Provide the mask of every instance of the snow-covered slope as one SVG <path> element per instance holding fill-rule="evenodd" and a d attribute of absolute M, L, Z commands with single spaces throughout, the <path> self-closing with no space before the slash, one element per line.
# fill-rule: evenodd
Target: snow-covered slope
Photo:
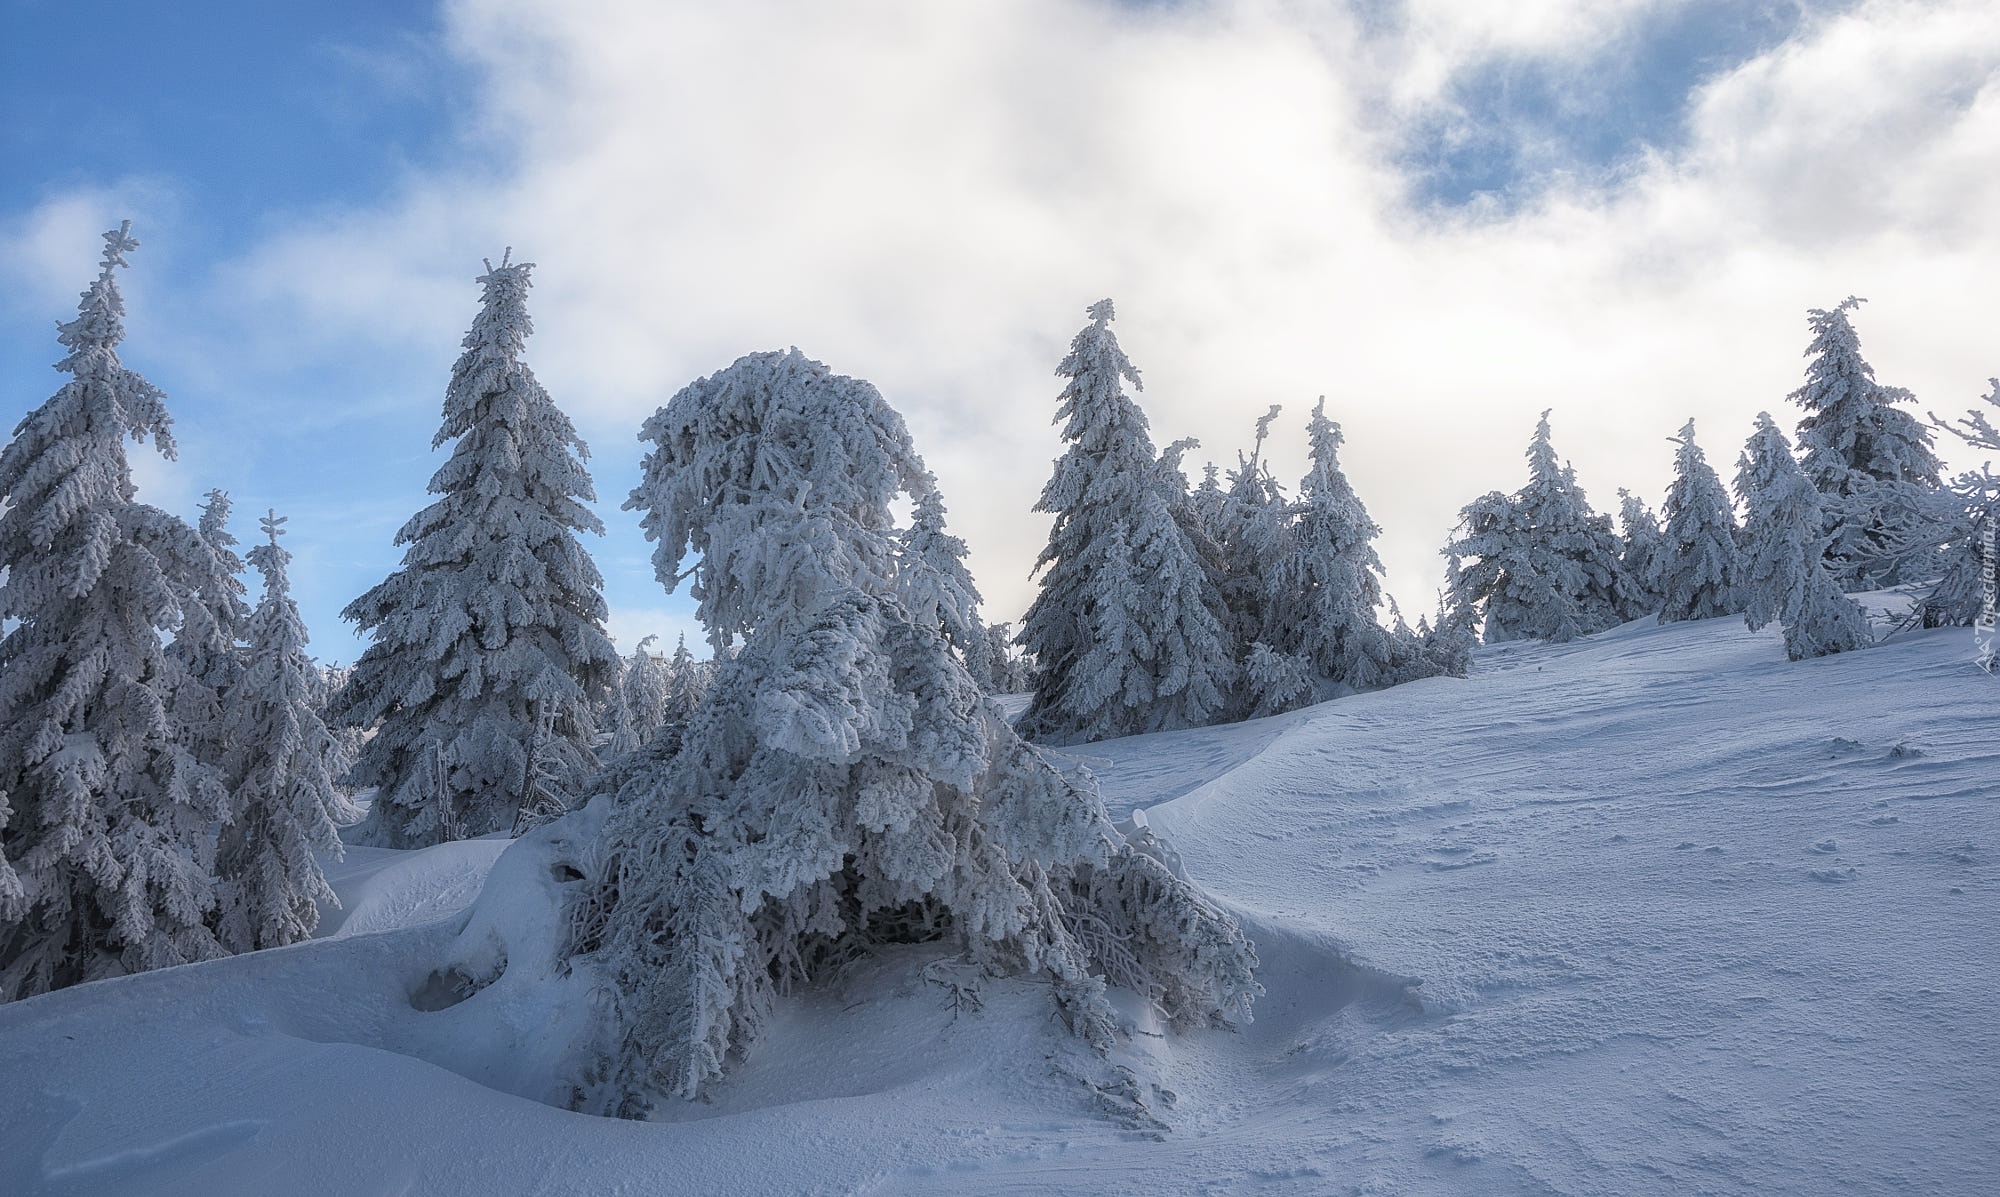
<path fill-rule="evenodd" d="M 349 909 L 331 937 L 288 949 L 91 985 L 0 1008 L 0 1193 L 610 1192 L 1987 1193 L 2000 1168 L 2000 681 L 1976 670 L 1963 629 L 1907 634 L 1871 652 L 1790 664 L 1776 637 L 1720 620 L 1661 628 L 1637 623 L 1572 645 L 1485 649 L 1470 681 L 1437 679 L 1246 725 L 1086 746 L 1074 754 L 1100 776 L 1110 806 L 1168 837 L 1195 878 L 1241 913 L 1259 943 L 1268 995 L 1244 1032 L 1164 1038 L 1141 1031 L 1114 1061 L 1093 1060 L 1053 1026 L 1041 986 L 973 978 L 930 948 L 891 952 L 786 1003 L 765 1041 L 714 1095 L 652 1125 L 588 1118 L 545 1104 L 591 996 L 547 977 L 556 897 L 593 814 L 568 819 L 504 852 L 487 840 L 408 854 L 356 851 L 335 878 Z M 487 888 L 472 910 L 452 914 L 490 864 Z"/>

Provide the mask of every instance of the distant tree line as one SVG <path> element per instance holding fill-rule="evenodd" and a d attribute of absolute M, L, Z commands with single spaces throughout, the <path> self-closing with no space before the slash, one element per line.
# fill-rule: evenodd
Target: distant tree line
<path fill-rule="evenodd" d="M 1620 532 L 1593 510 L 1552 446 L 1546 411 L 1529 445 L 1530 479 L 1520 492 L 1482 495 L 1464 508 L 1447 554 L 1446 625 L 1477 630 L 1487 644 L 1522 638 L 1564 641 L 1651 614 L 1663 623 L 1741 614 L 1752 630 L 1777 622 L 1794 661 L 1865 647 L 1875 642 L 1864 613 L 1847 593 L 1903 585 L 1913 592 L 1911 621 L 1928 626 L 1969 625 L 1980 615 L 1981 534 L 1995 514 L 2000 488 L 1987 468 L 1947 479 L 1933 447 L 1933 428 L 1941 428 L 1976 448 L 2000 449 L 1991 416 L 1976 410 L 1956 424 L 1922 422 L 1902 407 L 1915 401 L 1909 391 L 1877 382 L 1848 315 L 1863 301 L 1851 297 L 1834 308 L 1809 312 L 1806 383 L 1788 397 L 1804 412 L 1796 428 L 1799 455 L 1768 413 L 1761 413 L 1738 459 L 1733 495 L 1705 460 L 1691 419 L 1675 437 L 1675 475 L 1657 518 L 1638 497 L 1621 490 Z M 2000 406 L 2000 380 L 1982 402 Z"/>

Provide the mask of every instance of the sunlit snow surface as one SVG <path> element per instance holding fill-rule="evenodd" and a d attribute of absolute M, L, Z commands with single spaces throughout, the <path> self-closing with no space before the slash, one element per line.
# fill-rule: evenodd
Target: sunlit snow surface
<path fill-rule="evenodd" d="M 900 949 L 783 1003 L 766 1039 L 708 1102 L 675 1106 L 654 1125 L 591 1119 L 544 1104 L 590 996 L 552 968 L 564 860 L 584 863 L 585 825 L 505 846 L 484 840 L 416 853 L 356 852 L 337 875 L 350 909 L 329 939 L 278 951 L 89 986 L 0 1008 L 0 1193 L 1028 1193 L 1991 1193 L 2000 1151 L 2000 681 L 1975 670 L 1967 630 L 1908 633 L 1869 653 L 1790 664 L 1775 636 L 1720 620 L 1662 628 L 1637 624 L 1569 646 L 1483 649 L 1470 681 L 1438 679 L 1251 724 L 1080 747 L 1116 815 L 1135 809 L 1179 850 L 1190 874 L 1241 914 L 1259 941 L 1268 995 L 1244 1033 L 1135 1039 L 1115 1061 L 1093 1061 L 1053 1025 L 1042 986 L 985 980 L 979 1012 L 950 1010 L 931 949 Z M 452 915 L 491 865 L 491 884 L 473 909 Z M 492 982 L 460 1001 L 452 977 Z"/>

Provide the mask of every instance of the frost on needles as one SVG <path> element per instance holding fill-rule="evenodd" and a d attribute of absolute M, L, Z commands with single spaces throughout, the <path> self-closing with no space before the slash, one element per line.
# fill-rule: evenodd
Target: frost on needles
<path fill-rule="evenodd" d="M 453 370 L 434 447 L 457 442 L 429 488 L 441 498 L 409 520 L 395 540 L 408 547 L 401 567 L 343 612 L 373 638 L 338 697 L 336 716 L 352 726 L 376 726 L 349 777 L 352 785 L 380 787 L 361 838 L 383 846 L 414 847 L 511 828 L 521 810 L 582 783 L 594 769 L 592 700 L 614 677 L 617 653 L 606 636 L 602 578 L 575 533 L 602 533 L 602 524 L 585 504 L 595 498 L 582 439 L 519 357 L 531 327 L 525 304 L 532 265 L 505 260 L 479 277 L 484 300 Z"/>
<path fill-rule="evenodd" d="M 1132 987 L 1179 1028 L 1248 1020 L 1256 955 L 1234 920 L 1114 831 L 1088 778 L 1066 774 L 1014 733 L 963 664 L 949 636 L 958 620 L 930 598 L 953 592 L 923 540 L 896 529 L 890 508 L 900 492 L 922 502 L 934 489 L 899 417 L 869 383 L 837 375 L 795 351 L 754 354 L 682 390 L 643 427 L 652 448 L 628 505 L 642 512 L 659 577 L 670 589 L 687 578 L 718 657 L 718 673 L 677 754 L 625 779 L 570 914 L 573 966 L 595 972 L 609 996 L 600 1040 L 575 1094 L 580 1108 L 637 1116 L 662 1096 L 694 1097 L 755 1039 L 778 995 L 875 943 L 941 940 L 992 972 L 1047 976 L 1061 1017 L 1077 1034 L 1103 1047 L 1118 1033 L 1105 985 Z M 941 522 L 941 502 L 922 518 Z"/>

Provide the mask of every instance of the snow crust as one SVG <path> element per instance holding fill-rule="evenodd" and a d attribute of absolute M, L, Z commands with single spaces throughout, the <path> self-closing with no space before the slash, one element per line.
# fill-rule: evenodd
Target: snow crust
<path fill-rule="evenodd" d="M 1908 633 L 1870 651 L 1788 663 L 1779 636 L 1729 618 L 1659 626 L 1649 619 L 1564 645 L 1511 643 L 1480 650 L 1470 680 L 1431 679 L 1246 724 L 1092 744 L 1073 754 L 1098 777 L 1112 815 L 1168 839 L 1189 875 L 1232 909 L 1257 941 L 1267 995 L 1243 1032 L 1161 1036 L 1129 1001 L 1130 1044 L 1101 1061 L 1054 1024 L 1036 983 L 975 977 L 931 944 L 885 952 L 780 1003 L 766 1035 L 706 1102 L 676 1103 L 652 1124 L 586 1117 L 544 1103 L 593 998 L 555 968 L 561 892 L 605 810 L 596 805 L 513 842 L 481 839 L 410 852 L 355 848 L 327 873 L 344 902 L 310 943 L 64 989 L 0 1009 L 0 1193 L 610 1192 L 1985 1193 L 2000 1166 L 2000 796 L 1996 681 L 1975 668 L 1965 628 Z"/>

